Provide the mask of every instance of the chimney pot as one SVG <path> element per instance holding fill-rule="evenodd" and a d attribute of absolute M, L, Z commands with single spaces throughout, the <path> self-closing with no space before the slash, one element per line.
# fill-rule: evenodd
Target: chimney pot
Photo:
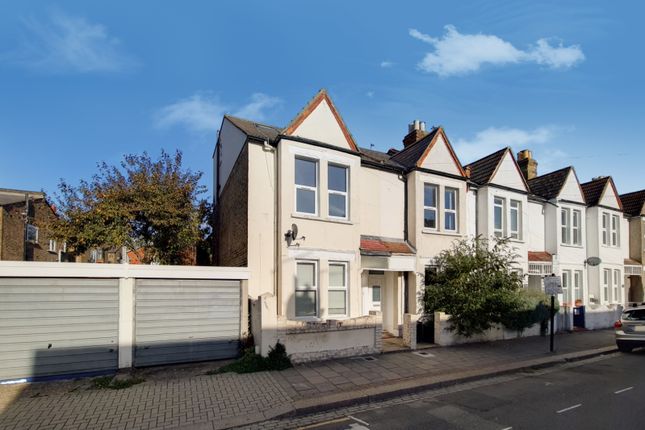
<path fill-rule="evenodd" d="M 525 178 L 528 180 L 532 179 L 538 176 L 537 169 L 538 164 L 536 160 L 532 156 L 532 152 L 527 149 L 517 152 L 517 161 L 521 171 Z"/>
<path fill-rule="evenodd" d="M 408 129 L 408 133 L 403 140 L 404 148 L 418 141 L 429 134 L 426 130 L 426 123 L 423 121 L 415 120 L 409 124 Z"/>

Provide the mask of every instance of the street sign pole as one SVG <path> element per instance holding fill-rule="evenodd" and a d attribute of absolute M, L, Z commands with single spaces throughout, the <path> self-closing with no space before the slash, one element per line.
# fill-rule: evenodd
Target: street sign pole
<path fill-rule="evenodd" d="M 555 300 L 555 296 L 551 295 L 550 322 L 550 352 L 554 352 L 554 319 L 555 311 L 554 313 Z"/>
<path fill-rule="evenodd" d="M 555 299 L 555 295 L 563 293 L 561 278 L 558 276 L 552 275 L 544 277 L 544 287 L 545 293 L 551 296 L 550 317 L 550 352 L 554 352 L 554 335 Z"/>

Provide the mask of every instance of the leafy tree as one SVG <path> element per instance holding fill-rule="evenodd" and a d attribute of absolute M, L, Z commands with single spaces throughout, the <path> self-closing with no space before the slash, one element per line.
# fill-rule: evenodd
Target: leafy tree
<path fill-rule="evenodd" d="M 198 183 L 203 173 L 182 168 L 182 155 L 178 150 L 173 156 L 162 150 L 160 157 L 155 161 L 145 152 L 140 155 L 126 155 L 118 166 L 111 166 L 103 162 L 98 164 L 98 172 L 90 181 L 82 180 L 78 186 L 71 185 L 63 180 L 59 183 L 59 192 L 56 196 L 59 218 L 52 225 L 53 234 L 64 241 L 78 254 L 94 247 L 125 247 L 129 250 L 142 250 L 143 263 L 180 264 L 185 259 L 187 251 L 193 250 L 200 239 L 202 225 L 198 197 L 206 190 Z"/>
<path fill-rule="evenodd" d="M 429 313 L 442 311 L 450 315 L 451 328 L 460 335 L 468 337 L 481 333 L 490 328 L 494 324 L 503 323 L 505 316 L 520 308 L 519 290 L 522 284 L 521 275 L 511 270 L 517 257 L 504 240 L 499 240 L 492 244 L 487 239 L 475 238 L 474 239 L 457 241 L 450 249 L 442 251 L 435 261 L 437 270 L 426 274 L 425 281 L 426 285 L 423 294 L 424 312 Z"/>

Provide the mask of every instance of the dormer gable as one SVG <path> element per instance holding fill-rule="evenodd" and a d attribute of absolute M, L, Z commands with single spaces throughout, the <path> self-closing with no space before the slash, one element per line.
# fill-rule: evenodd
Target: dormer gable
<path fill-rule="evenodd" d="M 617 193 L 613 184 L 613 180 L 610 179 L 606 184 L 599 200 L 598 205 L 613 208 L 618 210 L 622 210 L 622 206 Z"/>
<path fill-rule="evenodd" d="M 563 184 L 557 197 L 558 199 L 563 200 L 585 204 L 585 198 L 576 174 L 574 169 L 570 168 L 568 172 L 567 176 Z"/>
<path fill-rule="evenodd" d="M 436 133 L 429 137 L 431 140 L 423 153 L 419 158 L 416 164 L 417 167 L 438 171 L 454 175 L 465 177 L 465 172 L 452 147 L 442 127 L 439 127 Z"/>
<path fill-rule="evenodd" d="M 354 151 L 358 151 L 357 147 L 352 136 L 334 105 L 326 90 L 321 89 L 314 97 L 296 117 L 292 121 L 283 132 L 284 135 L 293 136 L 309 139 L 346 149 Z"/>
<path fill-rule="evenodd" d="M 522 173 L 509 147 L 506 151 L 491 177 L 490 183 L 522 191 L 528 191 L 528 186 Z"/>

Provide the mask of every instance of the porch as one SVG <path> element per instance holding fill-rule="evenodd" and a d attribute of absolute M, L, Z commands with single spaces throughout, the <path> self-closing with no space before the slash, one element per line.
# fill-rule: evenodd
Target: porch
<path fill-rule="evenodd" d="M 628 306 L 634 306 L 643 304 L 645 301 L 645 291 L 643 287 L 643 266 L 638 261 L 630 259 L 625 259 L 624 265 L 625 287 L 625 293 L 626 301 Z"/>

